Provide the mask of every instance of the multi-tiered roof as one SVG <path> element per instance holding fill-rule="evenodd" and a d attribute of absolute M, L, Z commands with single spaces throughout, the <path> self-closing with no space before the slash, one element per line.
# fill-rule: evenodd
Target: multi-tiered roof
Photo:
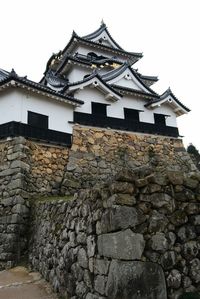
<path fill-rule="evenodd" d="M 113 38 L 110 34 L 104 22 L 97 30 L 90 34 L 83 37 L 78 36 L 74 31 L 69 42 L 63 50 L 56 54 L 53 54 L 49 60 L 43 77 L 41 83 L 54 90 L 67 94 L 72 94 L 72 91 L 79 89 L 91 84 L 97 79 L 98 85 L 107 92 L 109 96 L 116 100 L 125 94 L 131 94 L 147 100 L 145 107 L 152 109 L 158 105 L 160 106 L 167 101 L 177 116 L 187 113 L 190 110 L 176 98 L 169 89 L 160 96 L 149 87 L 159 80 L 156 76 L 148 76 L 140 74 L 133 66 L 142 56 L 142 53 L 128 52 L 121 48 L 117 42 Z M 72 72 L 76 73 L 76 69 L 78 74 L 71 76 Z"/>

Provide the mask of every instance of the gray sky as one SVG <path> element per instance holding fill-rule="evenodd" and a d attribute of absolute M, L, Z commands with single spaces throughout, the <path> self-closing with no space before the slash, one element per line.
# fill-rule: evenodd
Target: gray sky
<path fill-rule="evenodd" d="M 146 75 L 157 75 L 160 81 L 152 86 L 156 92 L 162 93 L 170 86 L 177 98 L 192 110 L 188 115 L 178 118 L 180 134 L 185 136 L 184 141 L 185 145 L 192 143 L 200 150 L 200 138 L 198 133 L 200 121 L 199 111 L 200 107 L 199 81 L 200 59 L 200 44 L 199 39 L 200 19 L 199 14 L 200 0 L 194 0 L 100 0 L 78 0 L 74 1 L 60 0 L 0 0 L 1 8 L 0 12 L 1 18 L 1 34 L 0 67 L 9 71 L 14 68 L 19 75 L 28 75 L 28 78 L 36 81 L 40 80 L 45 69 L 46 63 L 53 52 L 55 53 L 64 48 L 71 36 L 73 29 L 81 36 L 91 33 L 99 27 L 102 17 L 107 26 L 109 31 L 114 39 L 127 51 L 143 52 L 144 57 L 133 66 Z"/>

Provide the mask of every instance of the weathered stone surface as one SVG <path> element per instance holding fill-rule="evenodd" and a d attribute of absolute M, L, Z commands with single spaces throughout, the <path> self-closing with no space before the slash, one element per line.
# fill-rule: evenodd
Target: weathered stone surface
<path fill-rule="evenodd" d="M 11 169 L 15 168 L 19 168 L 27 172 L 29 172 L 30 168 L 30 167 L 31 166 L 26 163 L 20 160 L 15 160 L 11 163 L 10 167 Z"/>
<path fill-rule="evenodd" d="M 194 239 L 195 237 L 196 239 L 196 236 L 195 227 L 190 225 L 187 225 L 180 227 L 177 233 L 178 236 L 182 242 L 183 242 Z"/>
<path fill-rule="evenodd" d="M 196 258 L 194 259 L 190 262 L 191 267 L 190 265 L 190 269 L 189 273 L 191 278 L 194 283 L 199 283 L 200 281 L 200 260 Z"/>
<path fill-rule="evenodd" d="M 168 212 L 173 212 L 175 208 L 174 201 L 172 197 L 165 193 L 154 193 L 150 195 L 142 194 L 140 196 L 140 200 L 142 201 L 146 201 L 151 203 L 154 208 L 160 208 L 164 209 Z"/>
<path fill-rule="evenodd" d="M 119 171 L 115 176 L 115 180 L 117 181 L 124 182 L 128 182 L 132 183 L 135 182 L 136 178 L 137 180 L 137 175 L 132 171 L 130 169 L 124 168 L 124 169 Z"/>
<path fill-rule="evenodd" d="M 99 236 L 98 237 L 98 251 L 101 256 L 114 258 L 118 259 L 129 260 L 140 259 L 144 250 L 145 244 L 145 242 L 142 235 L 133 233 L 130 229 L 127 229 L 127 230 L 115 233 L 104 234 Z"/>
<path fill-rule="evenodd" d="M 135 204 L 136 204 L 136 199 L 134 195 L 126 194 L 118 194 L 120 193 L 116 194 L 115 203 L 115 204 L 119 205 L 123 205 L 132 206 Z"/>
<path fill-rule="evenodd" d="M 191 219 L 192 223 L 195 225 L 200 225 L 200 215 L 195 215 L 197 216 L 193 216 Z"/>
<path fill-rule="evenodd" d="M 138 209 L 131 207 L 123 206 L 119 206 L 115 205 L 110 209 L 105 212 L 102 216 L 101 223 L 101 229 L 102 233 L 110 232 L 119 230 L 120 229 L 125 229 L 129 227 L 133 228 L 142 223 L 146 220 L 146 218 L 139 209 Z"/>
<path fill-rule="evenodd" d="M 181 172 L 173 171 L 168 171 L 167 175 L 168 177 L 169 182 L 174 185 L 182 185 L 184 180 L 184 177 L 182 173 Z"/>
<path fill-rule="evenodd" d="M 168 241 L 165 236 L 165 234 L 161 233 L 157 233 L 150 239 L 149 244 L 152 250 L 154 250 L 160 252 L 165 252 L 169 247 Z"/>
<path fill-rule="evenodd" d="M 150 217 L 149 224 L 149 232 L 160 232 L 164 231 L 164 230 L 166 227 L 169 221 L 168 220 L 166 216 L 162 214 L 155 210 L 154 209 Z"/>
<path fill-rule="evenodd" d="M 168 277 L 167 278 L 167 283 L 168 287 L 170 287 L 174 289 L 178 289 L 181 285 L 181 274 L 178 270 L 174 269 L 175 270 L 170 271 L 170 273 Z"/>
<path fill-rule="evenodd" d="M 199 247 L 196 241 L 189 241 L 183 245 L 183 255 L 185 258 L 186 259 L 190 260 L 197 256 L 199 252 Z"/>
<path fill-rule="evenodd" d="M 94 273 L 97 274 L 106 275 L 108 272 L 110 262 L 108 260 L 102 259 L 95 259 L 94 262 Z"/>
<path fill-rule="evenodd" d="M 99 294 L 104 295 L 105 293 L 105 286 L 107 279 L 106 280 L 105 276 L 97 275 L 95 280 L 94 282 L 94 286 L 95 292 L 96 290 Z"/>
<path fill-rule="evenodd" d="M 118 193 L 133 194 L 134 190 L 134 185 L 130 183 L 126 182 L 113 182 L 110 186 L 110 190 L 112 194 Z"/>
<path fill-rule="evenodd" d="M 88 266 L 88 258 L 86 252 L 84 248 L 80 248 L 80 250 L 78 252 L 78 257 L 77 257 L 79 265 L 84 268 L 87 268 Z"/>
<path fill-rule="evenodd" d="M 161 260 L 160 261 L 162 266 L 165 270 L 172 269 L 173 267 L 177 262 L 177 257 L 175 252 L 173 251 L 168 251 L 166 252 L 161 256 Z"/>
<path fill-rule="evenodd" d="M 175 226 L 179 226 L 185 224 L 188 220 L 188 218 L 185 212 L 186 211 L 178 210 L 174 212 L 170 218 L 170 220 Z"/>
<path fill-rule="evenodd" d="M 89 236 L 87 239 L 87 253 L 89 258 L 95 255 L 96 244 L 95 237 L 96 236 Z"/>
<path fill-rule="evenodd" d="M 188 178 L 188 176 L 184 181 L 184 185 L 189 188 L 194 189 L 196 188 L 198 184 L 198 180 L 192 178 Z"/>
<path fill-rule="evenodd" d="M 106 295 L 111 299 L 119 298 L 128 299 L 136 299 L 134 298 L 143 299 L 166 299 L 167 297 L 165 282 L 164 274 L 161 267 L 159 265 L 149 262 L 129 261 L 131 262 L 116 261 L 112 261 L 110 267 L 106 289 Z"/>

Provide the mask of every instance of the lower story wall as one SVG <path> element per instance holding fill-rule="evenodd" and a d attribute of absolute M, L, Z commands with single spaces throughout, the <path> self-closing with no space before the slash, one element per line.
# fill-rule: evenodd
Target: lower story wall
<path fill-rule="evenodd" d="M 52 284 L 54 289 L 67 298 L 85 298 L 89 299 L 108 298 L 124 298 L 163 299 L 167 298 L 176 299 L 181 294 L 187 291 L 200 291 L 200 243 L 199 239 L 200 219 L 200 177 L 198 173 L 188 173 L 187 175 L 177 171 L 166 171 L 160 174 L 139 168 L 133 172 L 126 168 L 105 184 L 80 191 L 73 196 L 39 199 L 34 201 L 32 209 L 31 228 L 31 238 L 29 244 L 29 260 L 33 268 L 41 272 L 44 277 Z"/>

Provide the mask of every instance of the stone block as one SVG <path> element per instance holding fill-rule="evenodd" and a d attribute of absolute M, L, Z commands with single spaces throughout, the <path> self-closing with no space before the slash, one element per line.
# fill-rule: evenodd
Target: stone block
<path fill-rule="evenodd" d="M 181 285 L 182 277 L 181 279 L 181 274 L 178 270 L 174 269 L 172 270 L 171 271 L 167 278 L 167 285 L 169 288 L 178 289 Z"/>
<path fill-rule="evenodd" d="M 186 178 L 184 181 L 184 185 L 189 188 L 194 189 L 198 186 L 198 180 L 191 178 Z"/>
<path fill-rule="evenodd" d="M 109 299 L 123 298 L 124 299 L 167 299 L 165 280 L 164 274 L 162 269 L 159 265 L 150 262 L 130 261 L 112 261 L 110 266 L 107 284 L 106 285 L 106 294 Z"/>
<path fill-rule="evenodd" d="M 80 248 L 79 252 L 78 250 L 78 255 L 77 259 L 79 264 L 82 268 L 88 268 L 88 259 L 87 254 L 84 248 Z"/>
<path fill-rule="evenodd" d="M 168 179 L 171 184 L 176 185 L 182 185 L 184 180 L 184 177 L 182 172 L 176 171 L 168 171 L 167 174 Z"/>
<path fill-rule="evenodd" d="M 19 168 L 24 171 L 29 172 L 30 168 L 30 167 L 31 166 L 26 163 L 22 161 L 18 160 L 13 160 L 15 161 L 11 162 L 10 168 L 12 169 L 17 168 Z"/>
<path fill-rule="evenodd" d="M 191 278 L 193 282 L 197 284 L 198 283 L 200 282 L 200 260 L 196 258 L 194 259 L 190 262 L 190 268 L 189 273 Z"/>
<path fill-rule="evenodd" d="M 173 251 L 168 251 L 164 253 L 161 257 L 161 258 L 160 262 L 164 270 L 172 269 L 175 265 L 177 262 L 177 256 L 175 252 Z"/>
<path fill-rule="evenodd" d="M 175 209 L 174 199 L 166 193 L 154 193 L 150 195 L 148 194 L 140 194 L 140 201 L 146 201 L 151 203 L 154 208 L 160 208 L 164 209 L 168 212 L 173 212 Z"/>
<path fill-rule="evenodd" d="M 89 258 L 94 256 L 95 255 L 96 243 L 95 236 L 89 236 L 87 239 L 87 253 Z"/>
<path fill-rule="evenodd" d="M 108 260 L 102 259 L 94 259 L 94 273 L 96 274 L 107 275 L 109 267 L 110 262 Z"/>
<path fill-rule="evenodd" d="M 135 182 L 135 181 L 138 177 L 135 173 L 130 170 L 126 168 L 127 169 L 124 169 L 120 171 L 116 174 L 115 179 L 117 181 L 124 182 L 128 182 L 132 183 Z"/>
<path fill-rule="evenodd" d="M 28 215 L 29 211 L 29 209 L 24 205 L 20 204 L 16 204 L 15 207 L 14 205 L 11 211 L 12 213 L 17 214 L 24 214 Z"/>
<path fill-rule="evenodd" d="M 185 211 L 179 210 L 178 210 L 174 212 L 170 218 L 171 223 L 175 225 L 175 226 L 179 226 L 184 224 L 187 223 L 188 219 L 187 215 L 186 215 Z"/>
<path fill-rule="evenodd" d="M 134 189 L 135 189 L 133 184 L 126 182 L 115 182 L 110 185 L 110 190 L 112 194 L 119 193 L 133 194 L 134 193 Z"/>
<path fill-rule="evenodd" d="M 145 245 L 145 242 L 142 234 L 138 234 L 134 233 L 129 229 L 127 229 L 127 230 L 114 233 L 105 234 L 98 236 L 98 252 L 101 256 L 114 258 L 115 259 L 129 260 L 140 259 L 143 253 Z"/>
<path fill-rule="evenodd" d="M 135 228 L 138 225 L 146 221 L 146 217 L 140 210 L 133 207 L 123 206 L 119 206 L 115 205 L 117 206 L 113 206 L 113 208 L 109 209 L 102 215 L 101 222 L 101 229 L 102 233 L 110 232 L 119 230 L 120 229 L 125 229 L 129 227 Z"/>
<path fill-rule="evenodd" d="M 105 289 L 106 281 L 107 280 L 105 276 L 97 275 L 94 281 L 94 287 L 95 291 L 102 295 L 106 294 L 105 293 Z"/>
<path fill-rule="evenodd" d="M 168 244 L 168 240 L 166 238 L 164 233 L 156 233 L 149 241 L 149 245 L 152 250 L 160 252 L 164 252 L 168 249 L 169 245 Z"/>
<path fill-rule="evenodd" d="M 21 169 L 19 168 L 13 168 L 15 169 L 11 168 L 7 168 L 9 169 L 6 169 L 0 172 L 0 177 L 5 177 L 10 176 L 14 174 L 19 173 Z"/>
<path fill-rule="evenodd" d="M 177 235 L 182 242 L 185 242 L 196 238 L 196 236 L 195 227 L 190 225 L 185 225 L 181 227 L 180 227 L 177 233 Z M 195 215 L 194 217 L 196 217 Z"/>
<path fill-rule="evenodd" d="M 169 221 L 168 220 L 166 216 L 162 214 L 155 210 L 154 209 L 150 217 L 149 222 L 149 232 L 160 232 L 164 231 Z"/>

